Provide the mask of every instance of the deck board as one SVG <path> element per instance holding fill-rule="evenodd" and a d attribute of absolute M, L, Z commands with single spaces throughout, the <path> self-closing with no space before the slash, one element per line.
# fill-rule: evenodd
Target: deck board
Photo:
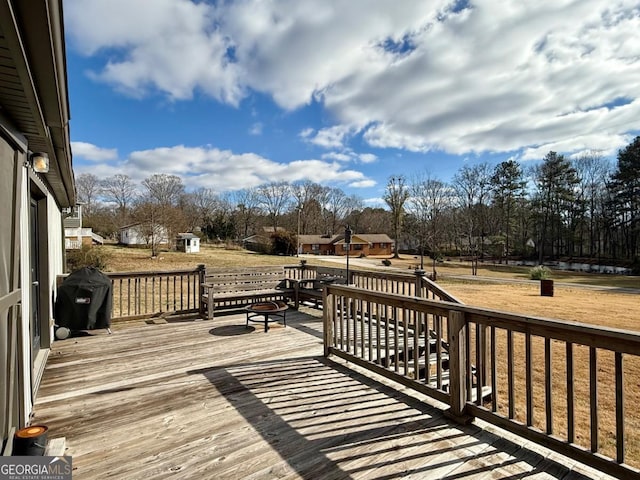
<path fill-rule="evenodd" d="M 47 424 L 50 437 L 66 437 L 67 455 L 73 455 L 74 479 L 126 478 L 131 479 L 181 478 L 208 479 L 343 479 L 448 478 L 534 478 L 539 479 L 598 478 L 597 472 L 562 460 L 541 448 L 528 449 L 512 439 L 503 439 L 495 429 L 482 429 L 478 425 L 460 426 L 449 422 L 440 410 L 382 380 L 347 367 L 346 362 L 323 359 L 321 319 L 303 312 L 289 311 L 286 328 L 276 324 L 265 334 L 259 324 L 246 329 L 244 314 L 219 316 L 214 320 L 148 324 L 141 322 L 115 326 L 112 336 L 100 330 L 89 336 L 55 341 L 36 401 L 34 422 Z"/>

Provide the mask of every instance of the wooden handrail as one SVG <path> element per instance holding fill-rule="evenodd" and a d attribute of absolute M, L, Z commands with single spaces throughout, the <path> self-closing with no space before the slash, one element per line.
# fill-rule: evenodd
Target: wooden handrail
<path fill-rule="evenodd" d="M 640 414 L 636 409 L 625 410 L 625 393 L 632 392 L 639 380 L 637 371 L 640 364 L 640 334 L 630 331 L 537 317 L 532 317 L 470 306 L 455 302 L 427 299 L 333 284 L 325 287 L 325 320 L 325 355 L 334 354 L 449 404 L 451 414 L 460 417 L 475 416 L 620 478 L 640 478 L 639 464 L 628 465 L 625 446 L 640 442 Z M 448 349 L 442 349 L 428 340 L 427 330 L 437 339 L 447 338 Z M 607 442 L 602 441 L 599 425 L 606 421 L 615 426 L 607 434 Z M 438 294 L 447 293 L 438 286 Z M 585 426 L 582 418 L 590 419 Z M 614 444 L 608 446 L 611 436 Z"/>

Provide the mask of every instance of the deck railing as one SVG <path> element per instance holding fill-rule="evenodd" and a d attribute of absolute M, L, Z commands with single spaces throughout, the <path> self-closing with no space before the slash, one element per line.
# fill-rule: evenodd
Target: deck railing
<path fill-rule="evenodd" d="M 474 416 L 518 434 L 620 478 L 640 478 L 640 410 L 624 406 L 640 405 L 640 334 L 594 326 L 512 314 L 467 306 L 417 271 L 415 275 L 356 271 L 350 273 L 350 286 L 327 285 L 323 291 L 325 355 L 333 354 L 428 395 L 449 405 L 451 414 L 461 419 Z M 107 273 L 113 282 L 113 320 L 153 317 L 164 313 L 197 313 L 200 306 L 200 285 L 204 277 L 204 265 L 195 269 L 174 271 Z M 286 278 L 315 278 L 315 266 L 284 267 Z"/>
<path fill-rule="evenodd" d="M 163 271 L 133 272 L 105 272 L 112 282 L 112 320 L 116 321 L 149 318 L 169 313 L 182 314 L 195 313 L 199 311 L 200 301 L 200 284 L 205 271 L 202 265 L 194 269 Z M 59 286 L 62 282 L 66 275 L 59 275 L 57 281 Z"/>
<path fill-rule="evenodd" d="M 201 277 L 204 273 L 204 266 L 194 269 L 145 272 L 111 272 L 105 274 L 112 280 L 113 307 L 112 314 L 112 320 L 121 320 L 147 318 L 169 313 L 182 314 L 195 313 L 199 311 L 200 303 L 200 289 Z"/>
<path fill-rule="evenodd" d="M 198 312 L 200 308 L 200 287 L 206 266 L 201 265 L 194 269 L 140 272 L 109 272 L 105 273 L 112 281 L 113 304 L 112 319 L 117 320 L 143 318 L 147 318 L 167 313 L 185 314 Z M 352 270 L 350 274 L 351 282 L 363 288 L 411 296 L 417 295 L 425 297 L 451 301 L 459 301 L 425 277 L 412 275 Z M 285 278 L 301 279 L 316 278 L 316 265 L 293 265 L 284 267 Z M 65 277 L 61 275 L 60 282 Z"/>
<path fill-rule="evenodd" d="M 387 293 L 349 286 L 329 285 L 325 288 L 324 309 L 325 355 L 333 354 L 447 403 L 453 416 L 460 418 L 475 416 L 620 478 L 640 478 L 638 470 L 640 455 L 640 412 L 634 409 L 625 410 L 625 405 L 637 405 L 640 400 L 640 334 L 582 324 L 505 313 L 467 306 L 459 303 L 406 296 L 402 293 Z"/>

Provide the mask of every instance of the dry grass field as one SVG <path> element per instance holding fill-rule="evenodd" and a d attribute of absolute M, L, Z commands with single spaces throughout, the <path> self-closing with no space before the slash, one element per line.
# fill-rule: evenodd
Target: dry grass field
<path fill-rule="evenodd" d="M 620 293 L 615 291 L 593 290 L 588 288 L 555 286 L 553 297 L 540 296 L 540 287 L 536 284 L 512 284 L 451 281 L 445 279 L 438 283 L 466 304 L 534 316 L 588 323 L 605 327 L 617 328 L 640 331 L 640 294 Z"/>
<path fill-rule="evenodd" d="M 111 245 L 107 245 L 101 248 L 108 257 L 107 267 L 106 271 L 121 272 L 193 269 L 200 264 L 204 264 L 209 267 L 252 266 L 285 265 L 291 265 L 299 263 L 295 257 L 265 255 L 236 248 L 229 248 L 224 245 L 201 245 L 201 252 L 192 254 L 172 251 L 162 251 L 157 257 L 152 258 L 150 249 L 142 248 L 133 248 Z"/>

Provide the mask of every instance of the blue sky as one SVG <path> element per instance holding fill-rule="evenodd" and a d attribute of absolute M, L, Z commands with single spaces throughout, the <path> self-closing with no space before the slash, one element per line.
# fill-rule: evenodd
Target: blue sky
<path fill-rule="evenodd" d="M 594 150 L 611 159 L 640 132 L 640 7 L 636 1 L 563 0 L 527 2 L 516 0 L 450 1 L 376 0 L 247 0 L 209 2 L 181 0 L 64 0 L 72 146 L 76 174 L 93 173 L 102 178 L 122 172 L 139 181 L 157 172 L 180 175 L 188 189 L 207 187 L 222 193 L 275 181 L 312 181 L 339 188 L 372 204 L 378 203 L 390 174 L 427 174 L 448 181 L 461 166 L 487 161 L 493 164 L 512 158 L 524 163 L 539 160 L 551 149 L 571 156 Z"/>

